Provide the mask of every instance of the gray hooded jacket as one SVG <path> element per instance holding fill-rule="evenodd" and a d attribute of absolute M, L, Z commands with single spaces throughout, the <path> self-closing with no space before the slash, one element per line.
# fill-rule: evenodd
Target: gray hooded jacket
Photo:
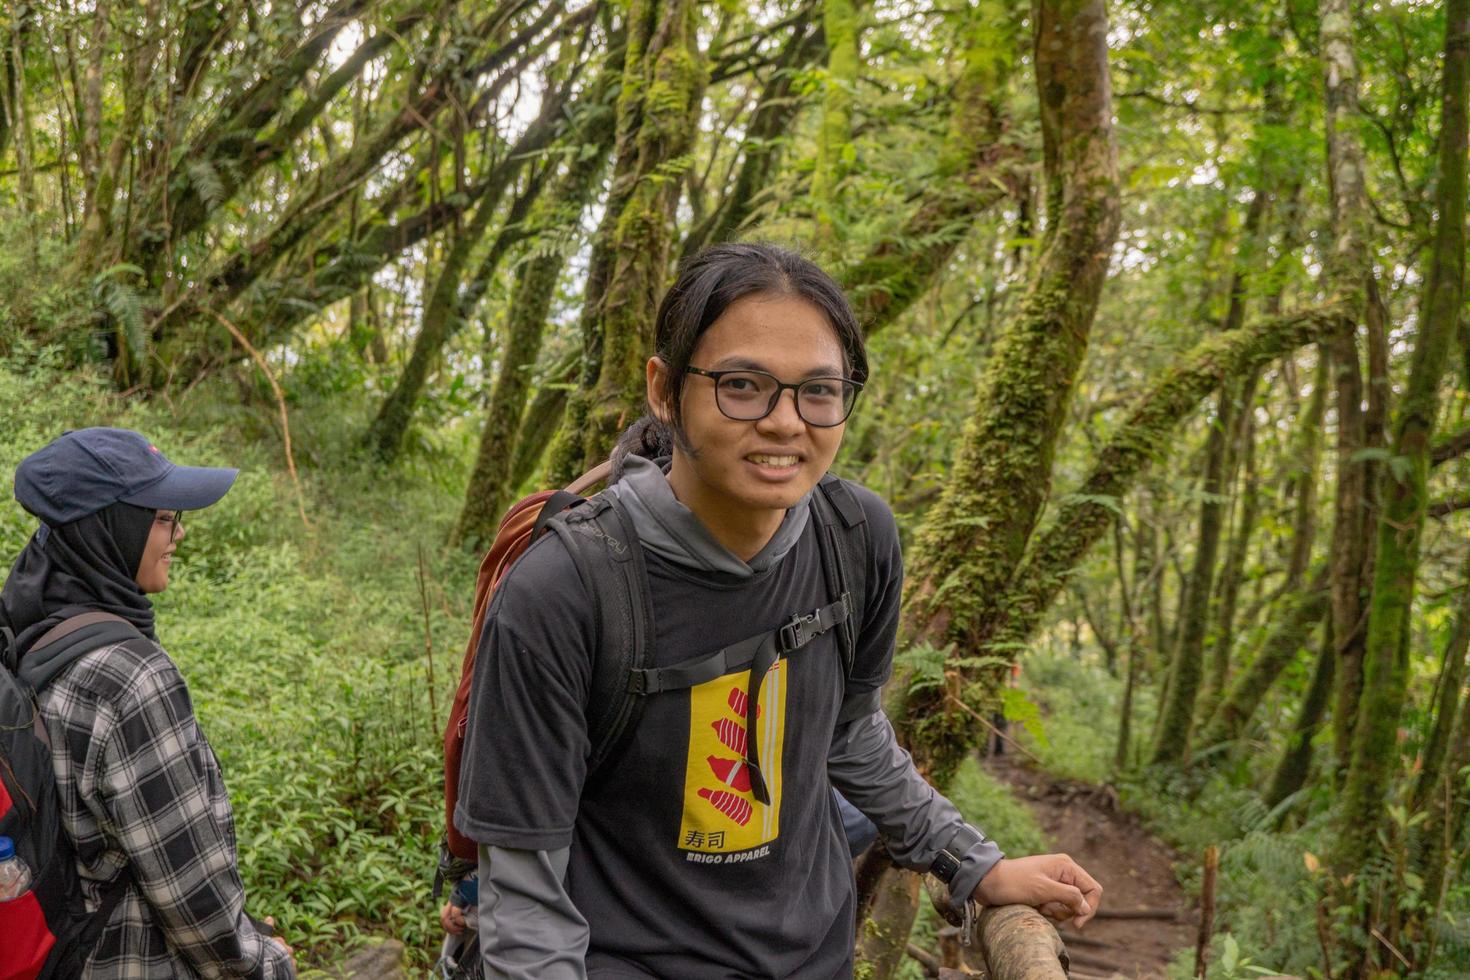
<path fill-rule="evenodd" d="M 960 868 L 951 883 L 952 895 L 968 896 L 1003 855 L 996 845 L 966 823 L 955 806 L 920 777 L 885 715 L 879 710 L 839 728 L 834 734 L 826 768 L 832 784 L 877 825 L 893 858 L 902 866 L 917 871 L 928 870 L 942 849 L 962 850 Z M 478 925 L 486 976 L 511 980 L 585 980 L 589 928 L 570 898 L 564 885 L 570 848 L 531 851 L 483 845 L 480 849 Z M 726 549 L 685 505 L 678 502 L 659 465 L 639 457 L 629 457 L 624 476 L 606 492 L 614 493 L 629 512 L 643 548 L 670 561 L 698 571 L 716 571 L 743 577 L 753 576 L 779 562 L 801 537 L 810 513 L 805 501 L 792 508 L 768 544 L 747 563 Z"/>

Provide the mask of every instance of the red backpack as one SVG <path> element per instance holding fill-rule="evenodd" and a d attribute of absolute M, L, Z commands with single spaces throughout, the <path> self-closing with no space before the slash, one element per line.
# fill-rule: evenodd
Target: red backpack
<path fill-rule="evenodd" d="M 539 491 L 514 503 L 501 520 L 495 537 L 480 566 L 476 583 L 472 623 L 462 665 L 461 677 L 450 711 L 444 735 L 446 817 L 446 846 L 449 856 L 474 863 L 477 852 L 475 843 L 462 836 L 454 826 L 453 817 L 459 794 L 459 775 L 466 735 L 468 704 L 472 686 L 474 665 L 485 618 L 494 590 L 512 565 L 546 529 L 550 518 L 583 501 L 581 491 L 606 479 L 612 464 L 604 463 L 576 480 L 565 489 Z"/>

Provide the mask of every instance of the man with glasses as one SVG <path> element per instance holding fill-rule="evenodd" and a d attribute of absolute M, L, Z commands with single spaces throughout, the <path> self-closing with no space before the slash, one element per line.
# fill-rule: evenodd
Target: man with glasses
<path fill-rule="evenodd" d="M 711 248 L 687 262 L 660 306 L 646 376 L 650 419 L 627 432 L 613 458 L 625 464 L 602 501 L 575 509 L 522 556 L 494 592 L 475 664 L 455 825 L 480 847 L 478 921 L 486 975 L 517 980 L 762 977 L 843 980 L 852 976 L 856 887 L 833 786 L 881 828 L 895 861 L 946 880 L 956 905 L 1026 903 L 1081 925 L 1094 914 L 1102 889 L 1064 854 L 1010 859 L 918 775 L 881 710 L 880 690 L 891 674 L 902 592 L 902 560 L 896 521 L 876 493 L 828 475 L 868 369 L 860 329 L 836 282 L 802 257 L 772 246 L 737 244 Z M 606 560 L 642 565 L 648 625 L 644 666 L 620 671 L 618 638 L 638 619 L 605 617 L 572 551 L 577 512 L 608 513 L 636 532 L 637 550 L 624 548 L 599 524 L 574 540 L 605 542 Z M 612 670 L 634 695 L 636 719 L 621 742 L 603 743 L 594 722 L 624 705 L 596 680 Z"/>

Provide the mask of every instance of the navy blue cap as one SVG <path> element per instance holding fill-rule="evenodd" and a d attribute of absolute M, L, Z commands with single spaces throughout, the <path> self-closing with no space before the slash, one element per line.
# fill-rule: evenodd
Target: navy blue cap
<path fill-rule="evenodd" d="M 177 466 L 166 458 L 148 439 L 136 432 L 117 428 L 95 427 L 68 432 L 22 460 L 15 473 L 15 497 L 22 507 L 48 525 L 57 526 L 70 523 L 119 501 L 152 509 L 197 510 L 215 503 L 228 491 L 238 473 L 238 469 Z"/>

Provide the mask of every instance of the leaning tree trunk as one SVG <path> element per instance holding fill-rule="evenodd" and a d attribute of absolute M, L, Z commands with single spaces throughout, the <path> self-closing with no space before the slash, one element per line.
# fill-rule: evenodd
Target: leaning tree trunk
<path fill-rule="evenodd" d="M 1288 599 L 1288 605 L 1254 659 L 1238 676 L 1227 692 L 1218 709 L 1202 728 L 1197 742 L 1201 748 L 1210 747 L 1238 739 L 1271 686 L 1305 646 L 1313 630 L 1329 607 L 1325 566 L 1314 578 L 1307 590 Z"/>
<path fill-rule="evenodd" d="M 1049 220 L 1031 284 L 1018 315 L 997 341 L 995 355 L 986 361 L 975 406 L 961 438 L 950 480 L 920 529 L 905 602 L 907 636 L 941 646 L 953 643 L 955 661 L 994 651 L 1008 662 L 1015 651 L 987 649 L 1003 616 L 1004 594 L 1050 491 L 1052 461 L 1105 279 L 1120 216 L 1106 41 L 1106 6 L 1099 0 L 1041 0 L 1034 6 L 1036 78 L 1040 97 Z M 978 706 L 955 696 L 981 676 L 957 663 L 947 689 L 922 696 L 904 719 L 925 718 L 924 724 L 904 723 L 904 734 L 922 765 L 943 783 L 975 740 L 976 726 L 966 710 Z"/>
<path fill-rule="evenodd" d="M 1446 31 L 1434 240 L 1409 377 L 1395 415 L 1391 465 L 1380 482 L 1381 506 L 1359 716 L 1353 734 L 1351 759 L 1344 787 L 1336 864 L 1340 872 L 1367 875 L 1382 853 L 1378 831 L 1384 822 L 1388 784 L 1397 759 L 1396 731 L 1407 687 L 1410 620 L 1427 500 L 1427 481 L 1440 385 L 1458 329 L 1464 277 L 1467 128 L 1467 92 L 1470 88 L 1470 0 L 1450 0 L 1446 6 Z M 1380 947 L 1362 949 L 1365 973 Z"/>
<path fill-rule="evenodd" d="M 455 536 L 460 542 L 487 543 L 493 538 L 502 512 L 515 485 L 511 482 L 516 444 L 530 386 L 529 372 L 536 362 L 558 279 L 565 262 L 565 245 L 555 241 L 526 259 L 519 270 L 508 317 L 503 357 L 489 401 L 484 427 Z M 531 221 L 550 240 L 577 226 L 587 197 L 604 167 L 612 139 L 611 114 L 600 113 L 581 130 L 582 145 L 596 147 L 596 152 L 578 154 Z"/>
<path fill-rule="evenodd" d="M 498 212 L 499 199 L 483 197 L 470 220 L 454 237 L 448 253 L 443 260 L 422 312 L 419 328 L 410 357 L 396 384 L 381 405 L 365 437 L 366 443 L 381 462 L 390 463 L 397 458 L 423 390 L 441 359 L 443 349 L 463 326 L 458 299 L 474 252 L 489 229 L 492 219 Z M 519 208 L 514 205 L 502 224 L 512 226 L 522 221 L 539 186 L 534 183 L 514 202 Z M 506 250 L 501 245 L 502 233 L 491 246 L 490 253 L 497 265 Z M 481 266 L 481 274 L 494 275 L 494 265 L 487 269 Z"/>
<path fill-rule="evenodd" d="M 949 124 L 933 178 L 925 184 L 912 211 L 896 233 L 882 239 L 856 263 L 841 270 L 840 277 L 868 337 L 892 323 L 931 287 L 972 228 L 976 216 L 1009 195 L 1018 195 L 1019 147 L 1006 136 L 1011 124 L 1007 98 L 1022 14 L 1014 0 L 981 0 L 967 15 L 962 71 L 953 91 Z"/>
<path fill-rule="evenodd" d="M 1337 662 L 1336 646 L 1332 632 L 1332 620 L 1329 613 L 1324 619 L 1317 660 L 1308 690 L 1301 704 L 1295 724 L 1263 798 L 1269 808 L 1276 808 L 1305 785 L 1311 768 L 1312 742 L 1320 726 L 1331 696 L 1334 672 Z"/>
<path fill-rule="evenodd" d="M 1120 217 L 1108 55 L 1106 6 L 1103 0 L 1038 0 L 1033 9 L 1035 68 L 1041 111 L 1049 220 L 1027 297 L 985 366 L 974 411 L 965 428 L 950 482 L 922 526 L 905 604 L 906 636 L 940 646 L 954 644 L 948 682 L 939 690 L 913 695 L 896 718 L 921 770 L 943 785 L 978 738 L 972 713 L 989 708 L 996 678 L 969 665 L 973 655 L 994 653 L 1009 661 L 1014 651 L 988 649 L 1007 575 L 1018 563 L 1050 487 L 1052 459 L 1096 311 Z M 907 936 L 907 928 L 891 928 L 890 934 Z"/>

